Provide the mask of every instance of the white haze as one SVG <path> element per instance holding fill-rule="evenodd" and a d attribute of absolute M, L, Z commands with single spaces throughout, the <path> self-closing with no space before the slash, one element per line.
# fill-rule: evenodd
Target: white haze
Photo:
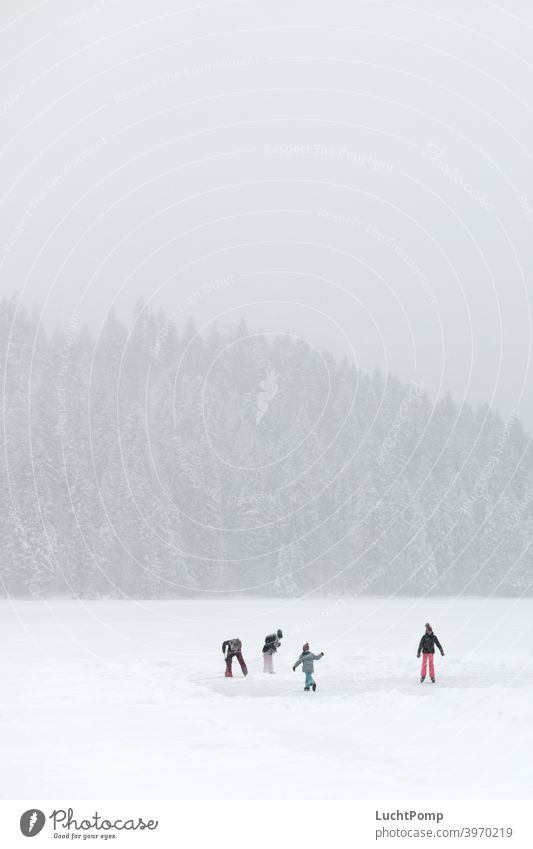
<path fill-rule="evenodd" d="M 75 309 L 96 333 L 112 305 L 128 319 L 139 296 L 184 320 L 193 314 L 199 323 L 234 322 L 243 314 L 252 328 L 300 333 L 313 345 L 355 359 L 364 371 L 379 368 L 425 384 L 434 399 L 449 387 L 457 401 L 492 402 L 505 418 L 517 410 L 529 429 L 533 420 L 533 396 L 527 394 L 530 351 L 531 238 L 533 195 L 530 145 L 532 69 L 530 58 L 533 12 L 527 3 L 451 2 L 442 7 L 422 2 L 267 2 L 192 3 L 131 0 L 30 3 L 10 0 L 2 4 L 0 42 L 4 68 L 0 83 L 0 112 L 3 119 L 0 294 L 20 294 L 28 305 L 38 302 L 46 326 L 66 324 Z"/>

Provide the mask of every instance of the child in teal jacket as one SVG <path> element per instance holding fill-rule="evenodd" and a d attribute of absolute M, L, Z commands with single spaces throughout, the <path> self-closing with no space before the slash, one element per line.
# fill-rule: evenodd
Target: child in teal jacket
<path fill-rule="evenodd" d="M 316 691 L 316 684 L 313 678 L 314 666 L 314 661 L 319 661 L 324 655 L 323 651 L 318 655 L 316 655 L 309 650 L 309 643 L 305 643 L 301 655 L 293 667 L 293 672 L 302 663 L 302 669 L 306 676 L 305 681 L 304 691 L 309 691 L 312 687 L 312 691 Z"/>

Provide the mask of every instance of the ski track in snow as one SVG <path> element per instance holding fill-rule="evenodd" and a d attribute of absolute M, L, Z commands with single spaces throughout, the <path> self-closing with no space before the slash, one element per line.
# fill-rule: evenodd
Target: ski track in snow
<path fill-rule="evenodd" d="M 382 599 L 285 601 L 271 600 L 144 602 L 0 601 L 0 662 L 3 682 L 0 715 L 2 763 L 0 790 L 3 798 L 448 798 L 531 798 L 533 735 L 533 600 L 441 599 Z M 436 655 L 437 684 L 419 683 L 418 641 L 428 618 L 445 647 L 446 658 Z M 303 674 L 291 668 L 306 640 L 326 657 L 315 664 L 316 693 L 303 693 Z M 234 679 L 225 679 L 221 642 L 240 635 L 250 674 L 245 679 L 234 661 Z M 274 660 L 276 674 L 263 676 L 261 650 L 264 635 L 279 626 L 285 631 L 282 646 Z"/>

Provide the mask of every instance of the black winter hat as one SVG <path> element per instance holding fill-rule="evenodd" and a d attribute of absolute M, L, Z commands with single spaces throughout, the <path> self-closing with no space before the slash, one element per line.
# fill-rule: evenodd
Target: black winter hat
<path fill-rule="evenodd" d="M 277 636 L 280 640 L 281 639 L 283 638 L 283 634 L 281 629 L 278 629 L 277 632 Z"/>

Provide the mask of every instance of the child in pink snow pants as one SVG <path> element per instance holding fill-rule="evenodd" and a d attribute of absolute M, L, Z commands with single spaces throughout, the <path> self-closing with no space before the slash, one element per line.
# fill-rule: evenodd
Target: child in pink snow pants
<path fill-rule="evenodd" d="M 423 683 L 426 677 L 428 664 L 431 681 L 435 683 L 434 657 L 436 645 L 440 651 L 442 656 L 444 656 L 444 651 L 437 637 L 434 633 L 430 624 L 426 622 L 425 629 L 426 629 L 420 641 L 417 653 L 419 659 L 422 652 L 422 661 L 420 682 Z"/>

